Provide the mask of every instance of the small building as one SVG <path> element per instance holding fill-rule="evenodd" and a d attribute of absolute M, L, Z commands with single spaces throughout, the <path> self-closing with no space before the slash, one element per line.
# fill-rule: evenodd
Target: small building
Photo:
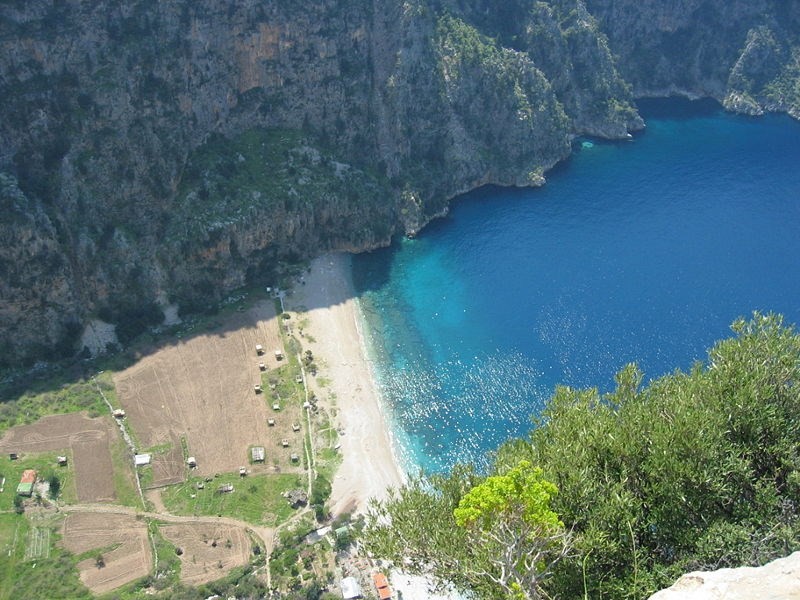
<path fill-rule="evenodd" d="M 247 471 L 245 467 L 240 465 L 239 472 L 240 477 L 244 477 L 247 475 Z"/>
<path fill-rule="evenodd" d="M 58 466 L 66 466 L 68 461 L 67 456 L 58 456 L 56 457 L 57 461 Z"/>
<path fill-rule="evenodd" d="M 342 595 L 344 600 L 349 600 L 362 598 L 362 592 L 357 580 L 353 577 L 344 577 L 340 584 Z"/>
<path fill-rule="evenodd" d="M 262 355 L 264 351 L 263 348 L 264 347 L 260 344 L 256 344 L 255 347 L 255 348 L 257 355 Z"/>
<path fill-rule="evenodd" d="M 12 452 L 10 453 L 9 454 L 9 459 L 13 461 L 18 459 L 18 455 L 16 452 Z"/>
<path fill-rule="evenodd" d="M 279 361 L 283 359 L 284 357 L 283 352 L 280 350 L 275 350 L 274 354 L 277 361 L 278 360 Z"/>
<path fill-rule="evenodd" d="M 286 448 L 287 447 L 289 446 L 289 440 L 287 439 L 282 439 L 281 442 L 282 447 Z"/>
<path fill-rule="evenodd" d="M 330 533 L 332 529 L 330 526 L 326 526 L 313 531 L 306 536 L 305 540 L 307 544 L 312 545 L 324 539 L 326 535 Z"/>
<path fill-rule="evenodd" d="M 234 491 L 234 488 L 232 484 L 224 484 L 220 486 L 219 486 L 217 491 L 219 492 L 217 493 L 230 493 Z"/>
<path fill-rule="evenodd" d="M 256 446 L 251 449 L 251 458 L 253 462 L 265 462 L 265 447 Z"/>
<path fill-rule="evenodd" d="M 390 588 L 388 587 L 383 587 L 385 588 L 380 588 L 376 591 L 378 591 L 379 600 L 391 600 L 392 598 L 392 593 Z"/>
<path fill-rule="evenodd" d="M 272 404 L 272 409 L 276 411 L 280 410 L 280 406 L 279 403 L 276 402 Z"/>
<path fill-rule="evenodd" d="M 269 427 L 275 426 L 275 419 L 270 418 L 270 419 L 267 420 L 268 424 Z"/>
<path fill-rule="evenodd" d="M 23 471 L 20 482 L 17 487 L 17 495 L 30 497 L 33 491 L 33 487 L 36 481 L 37 475 L 36 471 L 32 469 L 27 469 Z"/>
<path fill-rule="evenodd" d="M 204 489 L 205 485 L 204 482 L 201 481 L 196 483 L 196 489 L 200 490 Z"/>
<path fill-rule="evenodd" d="M 112 412 L 113 417 L 116 418 L 124 418 L 126 415 L 125 411 L 121 409 L 114 409 Z"/>
<path fill-rule="evenodd" d="M 265 371 L 266 369 L 266 364 L 262 362 L 261 361 L 258 365 L 258 366 L 261 371 Z"/>
<path fill-rule="evenodd" d="M 305 491 L 299 489 L 296 489 L 285 492 L 284 496 L 292 507 L 293 508 L 297 508 L 301 506 L 305 506 L 308 502 L 308 497 Z"/>
<path fill-rule="evenodd" d="M 392 594 L 387 577 L 382 573 L 378 572 L 378 573 L 373 574 L 373 582 L 376 588 L 380 600 L 389 600 L 392 598 Z"/>
<path fill-rule="evenodd" d="M 290 457 L 291 461 L 294 462 L 299 462 L 299 455 L 295 453 L 292 453 Z"/>
<path fill-rule="evenodd" d="M 134 462 L 135 466 L 142 466 L 150 464 L 151 460 L 151 454 L 147 453 L 137 454 L 134 457 Z"/>
<path fill-rule="evenodd" d="M 260 384 L 255 384 L 254 386 L 254 390 L 256 394 L 258 394 L 262 392 L 262 388 Z"/>
<path fill-rule="evenodd" d="M 297 384 L 301 384 L 303 383 L 303 379 L 302 376 L 297 376 L 295 380 Z"/>
<path fill-rule="evenodd" d="M 197 462 L 195 457 L 194 456 L 190 456 L 187 460 L 187 466 L 190 468 L 196 468 L 197 466 Z"/>
<path fill-rule="evenodd" d="M 299 423 L 293 423 L 292 428 L 294 432 L 296 432 L 300 431 L 301 428 Z"/>
<path fill-rule="evenodd" d="M 334 530 L 334 534 L 336 538 L 336 539 L 340 539 L 345 538 L 348 534 L 349 536 L 349 528 L 346 524 Z"/>

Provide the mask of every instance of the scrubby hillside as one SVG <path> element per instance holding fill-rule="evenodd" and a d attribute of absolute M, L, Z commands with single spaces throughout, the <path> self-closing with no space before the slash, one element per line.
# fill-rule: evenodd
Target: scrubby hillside
<path fill-rule="evenodd" d="M 716 0 L 656 3 L 555 0 L 550 2 L 469 0 L 355 0 L 306 3 L 250 0 L 233 4 L 218 1 L 18 0 L 0 4 L 0 205 L 9 216 L 0 222 L 0 362 L 9 364 L 73 353 L 84 324 L 93 317 L 124 324 L 126 337 L 159 320 L 163 305 L 177 301 L 185 311 L 200 308 L 249 280 L 269 278 L 282 264 L 333 249 L 361 250 L 388 243 L 393 234 L 416 231 L 445 209 L 451 197 L 483 184 L 541 185 L 545 171 L 569 154 L 571 138 L 580 133 L 620 139 L 643 125 L 633 105 L 634 94 L 680 92 L 718 97 L 735 110 L 794 109 L 797 86 L 796 2 L 722 3 Z"/>

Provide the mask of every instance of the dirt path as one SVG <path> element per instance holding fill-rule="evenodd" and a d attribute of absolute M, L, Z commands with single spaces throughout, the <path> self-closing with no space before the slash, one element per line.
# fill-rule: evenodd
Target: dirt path
<path fill-rule="evenodd" d="M 145 495 L 146 499 L 151 502 L 155 510 L 155 512 L 163 514 L 168 514 L 166 507 L 163 502 L 160 489 L 151 489 L 146 492 Z"/>

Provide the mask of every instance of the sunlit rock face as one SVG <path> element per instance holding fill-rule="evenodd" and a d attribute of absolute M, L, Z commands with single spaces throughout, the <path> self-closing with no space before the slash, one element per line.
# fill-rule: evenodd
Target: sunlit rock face
<path fill-rule="evenodd" d="M 787 557 L 779 559 L 757 568 L 747 567 L 706 572 L 695 572 L 684 575 L 672 586 L 651 596 L 649 600 L 718 600 L 722 598 L 726 600 L 787 600 L 800 599 L 800 551 Z"/>

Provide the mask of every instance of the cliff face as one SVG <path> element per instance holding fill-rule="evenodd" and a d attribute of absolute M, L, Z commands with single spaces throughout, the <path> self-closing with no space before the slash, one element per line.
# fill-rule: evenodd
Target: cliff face
<path fill-rule="evenodd" d="M 766 111 L 783 111 L 800 117 L 800 3 L 795 0 L 646 0 L 635 3 L 610 0 L 586 0 L 587 7 L 598 19 L 613 51 L 618 57 L 618 68 L 623 77 L 632 84 L 635 96 L 660 96 L 670 94 L 713 97 L 730 109 L 751 114 L 760 114 Z"/>
<path fill-rule="evenodd" d="M 185 308 L 199 307 L 251 279 L 267 276 L 281 263 L 333 249 L 360 250 L 387 243 L 393 234 L 415 231 L 444 210 L 452 196 L 482 184 L 540 185 L 544 171 L 569 154 L 571 137 L 583 133 L 618 138 L 643 125 L 632 104 L 631 81 L 637 93 L 672 89 L 727 98 L 734 108 L 792 108 L 786 99 L 760 105 L 765 94 L 791 96 L 797 11 L 792 2 L 735 3 L 733 20 L 721 2 L 675 2 L 676 16 L 661 3 L 560 0 L 550 2 L 471 0 L 326 0 L 310 3 L 251 0 L 228 4 L 217 0 L 99 0 L 10 0 L 0 4 L 0 204 L 4 209 L 0 230 L 0 362 L 16 362 L 71 351 L 83 324 L 94 315 L 124 325 L 121 341 L 160 318 L 159 306 L 175 300 Z M 657 41 L 698 25 L 693 40 L 719 50 L 697 53 L 694 76 L 686 78 L 680 66 L 650 71 L 636 58 L 644 47 L 662 62 L 684 60 Z"/>

